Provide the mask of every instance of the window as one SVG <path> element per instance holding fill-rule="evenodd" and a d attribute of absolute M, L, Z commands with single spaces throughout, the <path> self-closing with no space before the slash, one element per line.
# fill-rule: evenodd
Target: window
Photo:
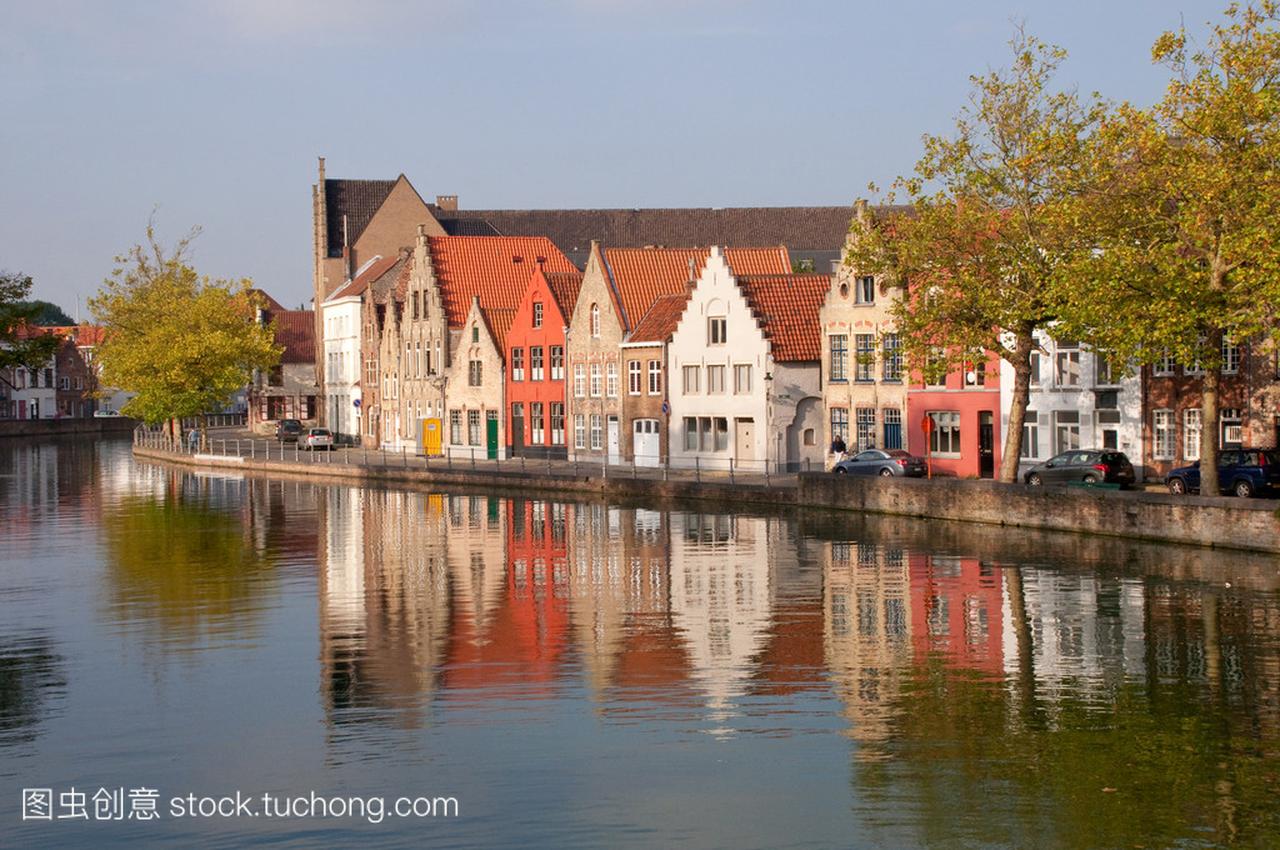
<path fill-rule="evenodd" d="M 1022 431 L 1022 443 L 1020 457 L 1024 459 L 1037 459 L 1039 455 L 1039 433 L 1037 415 L 1033 410 L 1027 409 L 1024 413 L 1024 419 Z"/>
<path fill-rule="evenodd" d="M 469 410 L 467 413 L 467 428 L 468 436 L 467 441 L 469 445 L 479 445 L 481 442 L 480 411 L 476 410 Z"/>
<path fill-rule="evenodd" d="M 902 433 L 902 411 L 898 408 L 884 408 L 882 412 L 884 433 L 883 449 L 894 450 L 903 448 Z"/>
<path fill-rule="evenodd" d="M 585 397 L 585 368 L 583 363 L 576 363 L 574 367 L 574 397 L 581 398 Z"/>
<path fill-rule="evenodd" d="M 1221 435 L 1221 443 L 1222 447 L 1239 446 L 1242 442 L 1243 435 L 1241 410 L 1233 408 L 1223 408 L 1220 413 Z"/>
<path fill-rule="evenodd" d="M 1080 416 L 1079 411 L 1068 411 L 1060 410 L 1054 412 L 1054 436 L 1056 453 L 1080 449 Z"/>
<path fill-rule="evenodd" d="M 874 381 L 875 359 L 875 339 L 873 334 L 856 334 L 855 339 L 855 381 L 865 383 Z"/>
<path fill-rule="evenodd" d="M 533 346 L 529 348 L 530 359 L 530 380 L 535 381 L 540 381 L 544 380 L 544 350 L 542 346 Z"/>
<path fill-rule="evenodd" d="M 875 282 L 873 276 L 862 276 L 857 279 L 855 291 L 855 303 L 862 304 L 873 304 L 875 300 Z"/>
<path fill-rule="evenodd" d="M 575 436 L 575 448 L 580 449 L 584 449 L 586 445 L 586 437 L 585 416 L 582 414 L 575 414 L 574 420 Z"/>
<path fill-rule="evenodd" d="M 707 390 L 708 394 L 723 394 L 725 391 L 725 367 L 722 365 L 709 365 L 707 368 Z"/>
<path fill-rule="evenodd" d="M 715 417 L 712 424 L 714 428 L 714 451 L 727 451 L 729 446 L 728 433 L 727 418 L 721 417 Z"/>
<path fill-rule="evenodd" d="M 734 394 L 750 394 L 752 387 L 752 366 L 748 364 L 739 364 L 734 366 Z"/>
<path fill-rule="evenodd" d="M 1175 434 L 1174 411 L 1166 409 L 1153 411 L 1153 427 L 1154 435 L 1153 458 L 1161 460 L 1172 460 L 1175 452 Z"/>
<path fill-rule="evenodd" d="M 596 398 L 601 397 L 602 391 L 601 368 L 599 363 L 592 363 L 590 366 L 590 393 L 591 397 Z"/>
<path fill-rule="evenodd" d="M 1172 355 L 1166 351 L 1162 355 L 1155 363 L 1153 371 L 1156 376 L 1169 376 L 1173 374 L 1175 364 Z"/>
<path fill-rule="evenodd" d="M 708 344 L 713 345 L 722 345 L 727 343 L 727 319 L 724 317 L 712 317 L 708 319 Z"/>
<path fill-rule="evenodd" d="M 599 338 L 600 334 L 600 309 L 598 303 L 593 303 L 590 307 L 590 335 L 594 338 Z"/>
<path fill-rule="evenodd" d="M 1202 430 L 1201 425 L 1202 421 L 1201 416 L 1202 411 L 1198 408 L 1190 408 L 1183 411 L 1183 459 L 1187 461 L 1200 460 Z"/>
<path fill-rule="evenodd" d="M 562 381 L 564 378 L 564 350 L 563 346 L 550 346 L 550 362 L 551 380 L 556 381 Z"/>
<path fill-rule="evenodd" d="M 513 348 L 511 354 L 512 376 L 512 381 L 524 381 L 524 353 L 523 348 Z"/>
<path fill-rule="evenodd" d="M 471 330 L 471 342 L 474 344 L 479 343 L 480 337 L 479 329 L 478 325 L 473 323 Z"/>
<path fill-rule="evenodd" d="M 70 390 L 70 378 L 63 376 L 58 379 L 59 387 L 60 390 Z"/>
<path fill-rule="evenodd" d="M 457 410 L 449 410 L 450 432 L 450 443 L 455 445 L 462 444 L 461 425 L 461 413 Z"/>
<path fill-rule="evenodd" d="M 590 417 L 590 446 L 592 450 L 601 450 L 603 446 L 603 432 L 602 423 L 603 417 L 599 414 L 592 414 Z"/>
<path fill-rule="evenodd" d="M 550 425 L 552 446 L 561 446 L 565 445 L 565 411 L 563 402 L 550 402 Z"/>
<path fill-rule="evenodd" d="M 973 361 L 964 364 L 964 377 L 965 385 L 971 387 L 985 387 L 986 361 Z"/>
<path fill-rule="evenodd" d="M 924 384 L 929 387 L 945 387 L 947 367 L 944 352 L 939 348 L 935 347 L 931 351 L 926 361 L 924 372 Z"/>
<path fill-rule="evenodd" d="M 543 302 L 534 302 L 532 306 L 532 328 L 541 328 L 543 323 Z"/>
<path fill-rule="evenodd" d="M 855 423 L 856 427 L 856 447 L 860 451 L 875 447 L 876 439 L 876 425 L 875 408 L 860 408 L 856 409 Z"/>
<path fill-rule="evenodd" d="M 412 295 L 412 318 L 415 320 L 419 318 L 419 293 L 415 291 Z"/>
<path fill-rule="evenodd" d="M 642 388 L 642 365 L 640 361 L 633 360 L 628 362 L 628 390 L 630 395 L 636 396 L 641 394 Z"/>
<path fill-rule="evenodd" d="M 1055 357 L 1055 381 L 1058 387 L 1074 387 L 1080 385 L 1080 353 L 1076 343 L 1058 342 Z"/>
<path fill-rule="evenodd" d="M 696 394 L 700 393 L 700 366 L 682 366 L 683 394 L 688 395 Z"/>
<path fill-rule="evenodd" d="M 1041 353 L 1038 351 L 1032 351 L 1029 358 L 1030 362 L 1030 369 L 1029 386 L 1038 388 L 1041 384 Z"/>
<path fill-rule="evenodd" d="M 699 447 L 698 419 L 695 417 L 684 417 L 684 449 L 687 451 L 697 451 Z"/>
<path fill-rule="evenodd" d="M 929 436 L 931 452 L 936 455 L 948 455 L 958 457 L 961 451 L 960 444 L 960 414 L 955 411 L 937 411 L 928 413 L 934 424 Z"/>
<path fill-rule="evenodd" d="M 468 372 L 468 385 L 472 387 L 478 387 L 482 386 L 482 361 L 478 360 L 470 360 Z"/>
<path fill-rule="evenodd" d="M 902 378 L 903 363 L 900 339 L 898 333 L 889 333 L 883 337 L 883 381 L 895 383 L 900 382 Z"/>
<path fill-rule="evenodd" d="M 618 367 L 616 361 L 611 361 L 606 364 L 606 395 L 611 398 L 616 398 L 618 395 Z"/>
<path fill-rule="evenodd" d="M 1238 372 L 1240 363 L 1240 350 L 1238 345 L 1234 343 L 1224 336 L 1222 342 L 1222 365 L 1221 372 L 1228 374 L 1233 374 Z"/>
<path fill-rule="evenodd" d="M 531 436 L 531 444 L 536 445 L 545 445 L 544 408 L 543 402 L 531 402 L 529 405 L 529 412 Z"/>
<path fill-rule="evenodd" d="M 652 396 L 662 395 L 662 365 L 660 360 L 654 359 L 648 360 L 648 394 Z"/>
<path fill-rule="evenodd" d="M 833 407 L 830 411 L 830 426 L 832 441 L 838 438 L 847 442 L 848 434 L 848 408 Z"/>
<path fill-rule="evenodd" d="M 842 382 L 847 381 L 848 336 L 844 334 L 833 334 L 828 337 L 830 358 L 829 377 L 830 382 Z"/>

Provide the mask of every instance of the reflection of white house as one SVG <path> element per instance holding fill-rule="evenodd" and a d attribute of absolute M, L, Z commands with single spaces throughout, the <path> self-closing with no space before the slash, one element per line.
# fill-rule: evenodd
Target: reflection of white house
<path fill-rule="evenodd" d="M 1031 634 L 1032 666 L 1037 687 L 1050 696 L 1089 687 L 1097 691 L 1109 690 L 1126 678 L 1140 678 L 1146 675 L 1145 589 L 1140 579 L 1100 578 L 1092 573 L 1065 574 L 1057 570 L 1028 568 L 1021 571 L 1026 617 Z M 1005 671 L 1014 676 L 1020 668 L 1016 630 L 1012 622 L 1012 607 L 1006 598 L 1003 653 Z"/>
<path fill-rule="evenodd" d="M 672 618 L 683 637 L 688 651 L 694 680 L 705 694 L 712 721 L 721 724 L 735 715 L 735 703 L 745 692 L 754 669 L 753 661 L 766 645 L 772 596 L 767 519 L 716 514 L 671 514 L 670 593 Z M 713 731 L 717 734 L 728 733 L 723 724 Z"/>
<path fill-rule="evenodd" d="M 371 280 L 385 272 L 394 261 L 384 262 L 379 255 L 364 264 L 353 278 L 348 280 L 322 303 L 323 356 L 326 425 L 337 434 L 358 439 L 361 434 L 361 315 L 364 293 Z"/>
<path fill-rule="evenodd" d="M 714 468 L 762 469 L 765 463 L 803 464 L 806 460 L 821 469 L 823 427 L 820 366 L 821 350 L 818 313 L 830 285 L 827 275 L 767 275 L 735 277 L 721 248 L 713 246 L 667 349 L 670 384 L 670 455 L 673 464 Z"/>
<path fill-rule="evenodd" d="M 330 487 L 325 489 L 324 564 L 321 593 L 324 625 L 332 640 L 349 640 L 362 638 L 365 628 L 364 499 L 365 491 L 356 488 Z"/>
<path fill-rule="evenodd" d="M 1037 350 L 1032 353 L 1032 383 L 1024 429 L 1022 470 L 1071 449 L 1115 449 L 1125 453 L 1134 463 L 1136 473 L 1141 480 L 1142 436 L 1141 379 L 1139 373 L 1123 376 L 1120 369 L 1078 342 L 1053 340 L 1046 334 L 1037 332 Z M 1008 413 L 1014 381 L 1012 365 L 1001 360 L 1001 441 L 1007 437 Z"/>

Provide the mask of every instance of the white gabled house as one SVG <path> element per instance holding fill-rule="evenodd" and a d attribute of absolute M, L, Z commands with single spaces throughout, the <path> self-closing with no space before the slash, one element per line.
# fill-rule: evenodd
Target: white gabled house
<path fill-rule="evenodd" d="M 823 410 L 821 383 L 821 347 L 818 314 L 831 282 L 829 276 L 808 274 L 735 276 L 721 247 L 715 246 L 696 281 L 668 348 L 670 387 L 670 456 L 672 465 L 761 472 L 767 463 L 772 468 L 822 468 Z"/>

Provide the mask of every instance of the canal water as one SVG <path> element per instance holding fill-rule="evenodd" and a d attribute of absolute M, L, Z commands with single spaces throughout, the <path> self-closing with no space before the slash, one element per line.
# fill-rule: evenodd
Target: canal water
<path fill-rule="evenodd" d="M 545 847 L 1280 847 L 1280 581 L 1276 558 L 900 519 L 805 513 L 759 514 L 568 502 L 487 492 L 405 492 L 188 472 L 132 461 L 128 442 L 0 442 L 0 846 Z M 202 818 L 200 806 L 239 794 L 254 808 Z M 434 816 L 393 815 L 401 797 Z"/>

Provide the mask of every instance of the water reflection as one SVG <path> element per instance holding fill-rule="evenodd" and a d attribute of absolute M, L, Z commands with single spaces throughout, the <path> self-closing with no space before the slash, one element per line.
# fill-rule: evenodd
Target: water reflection
<path fill-rule="evenodd" d="M 465 493 L 376 490 L 267 479 L 191 475 L 159 466 L 133 467 L 126 453 L 77 449 L 72 461 L 45 448 L 0 455 L 0 509 L 19 533 L 0 574 L 0 605 L 17 622 L 29 610 L 51 623 L 0 646 L 0 741 L 21 739 L 40 752 L 52 736 L 34 734 L 71 699 L 66 671 L 139 666 L 119 645 L 139 647 L 142 659 L 182 657 L 189 703 L 145 678 L 132 678 L 134 708 L 144 727 L 257 677 L 236 699 L 263 692 L 252 721 L 272 729 L 253 768 L 295 788 L 444 777 L 485 813 L 445 835 L 460 844 L 517 843 L 495 818 L 505 812 L 552 846 L 629 844 L 758 845 L 1004 846 L 1280 845 L 1280 574 L 1272 558 L 987 528 L 816 513 L 755 515 Z M 97 551 L 80 540 L 73 568 L 40 575 L 23 566 L 58 542 L 43 534 L 69 517 L 92 518 Z M 157 744 L 109 715 L 99 719 L 113 756 Z M 202 716 L 213 738 L 244 735 L 246 720 L 222 707 Z M 413 830 L 388 827 L 374 843 L 412 844 Z M 211 783 L 235 787 L 245 777 L 219 771 L 202 762 Z M 90 717 L 97 693 L 84 683 L 79 718 Z M 189 729 L 175 729 L 162 743 L 185 751 Z M 87 604 L 73 590 L 86 584 L 101 591 Z M 127 638 L 101 649 L 101 634 Z"/>

